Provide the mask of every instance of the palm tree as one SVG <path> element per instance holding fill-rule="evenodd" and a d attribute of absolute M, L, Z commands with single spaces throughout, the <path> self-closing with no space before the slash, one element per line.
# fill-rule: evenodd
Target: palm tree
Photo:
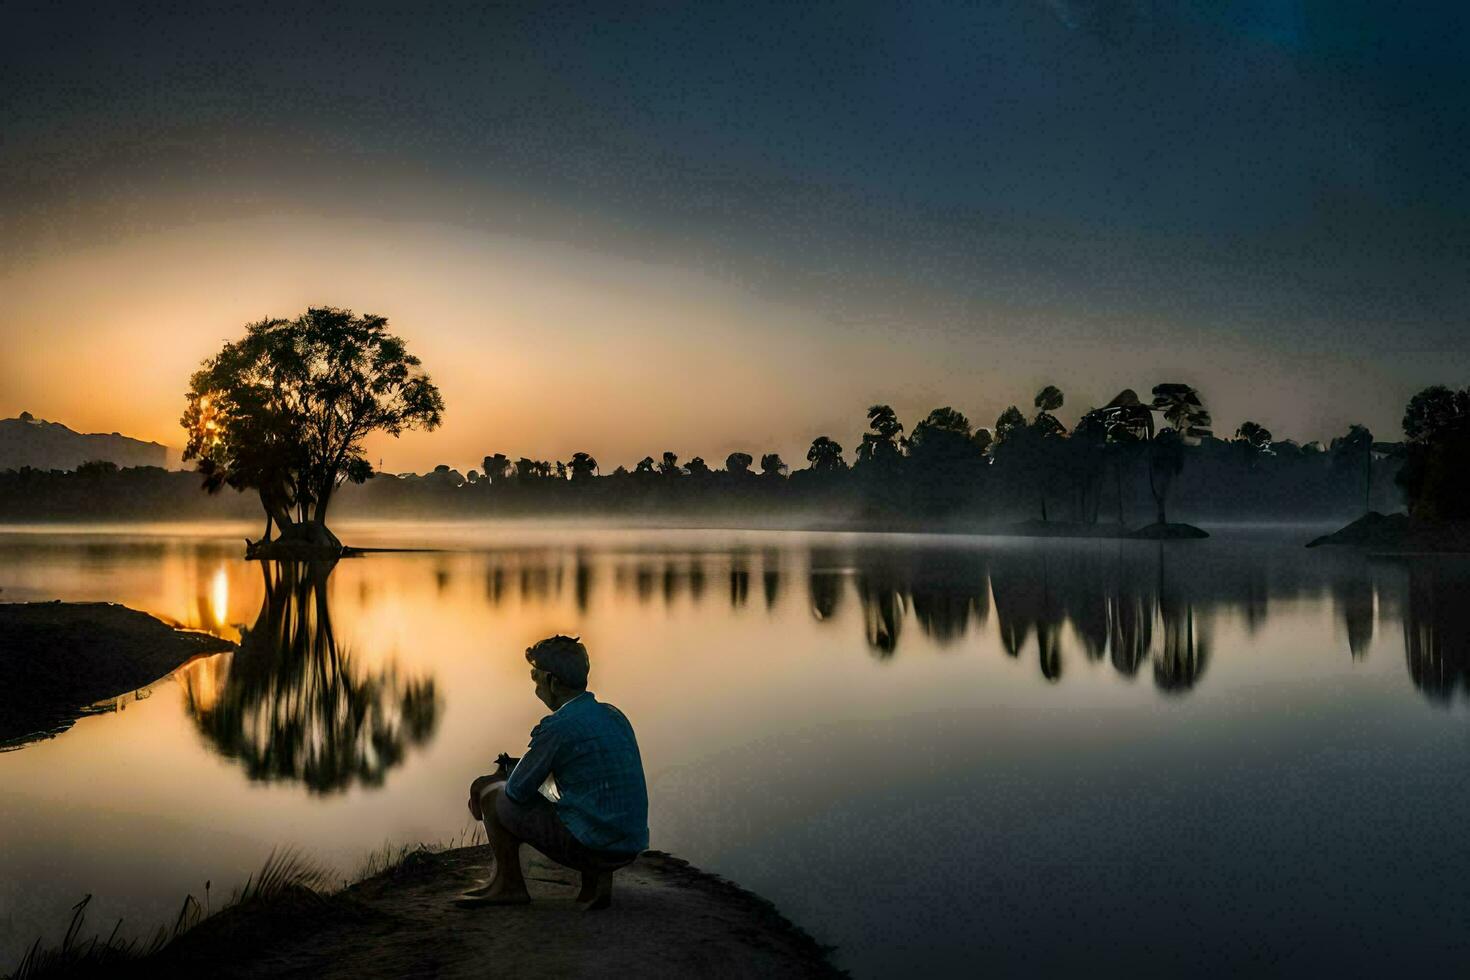
<path fill-rule="evenodd" d="M 890 406 L 881 404 L 870 406 L 867 416 L 870 423 L 870 427 L 880 438 L 891 441 L 896 440 L 905 429 Z"/>
<path fill-rule="evenodd" d="M 895 459 L 900 455 L 905 442 L 901 437 L 904 427 L 899 421 L 893 409 L 889 405 L 872 405 L 868 411 L 871 432 L 865 433 L 856 454 L 859 462 L 887 461 Z"/>
<path fill-rule="evenodd" d="M 1155 501 L 1157 524 L 1166 524 L 1166 503 L 1168 492 L 1175 478 L 1182 472 L 1184 461 L 1184 443 L 1177 430 L 1171 428 L 1159 433 L 1150 443 L 1149 462 L 1149 486 Z"/>
<path fill-rule="evenodd" d="M 1200 439 L 1211 435 L 1211 414 L 1204 409 L 1198 393 L 1192 386 L 1181 383 L 1165 383 L 1157 385 L 1152 389 L 1153 395 L 1152 409 L 1163 413 L 1166 420 L 1179 434 L 1187 439 Z"/>
<path fill-rule="evenodd" d="M 847 465 L 842 457 L 843 447 L 828 437 L 824 435 L 816 438 L 813 442 L 806 457 L 813 471 L 822 472 L 837 472 L 847 469 Z"/>
<path fill-rule="evenodd" d="M 1184 463 L 1184 447 L 1188 440 L 1197 440 L 1210 436 L 1211 416 L 1203 406 L 1197 390 L 1184 383 L 1162 383 L 1153 388 L 1152 409 L 1163 413 L 1170 427 L 1166 432 L 1156 435 L 1151 444 L 1149 476 L 1151 490 L 1155 499 L 1159 524 L 1166 524 L 1165 511 L 1167 493 L 1173 481 L 1182 471 Z"/>

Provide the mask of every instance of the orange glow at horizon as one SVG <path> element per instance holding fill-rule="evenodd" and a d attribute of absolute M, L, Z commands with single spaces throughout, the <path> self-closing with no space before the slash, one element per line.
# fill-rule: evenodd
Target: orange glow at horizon
<path fill-rule="evenodd" d="M 685 459 L 701 454 L 717 465 L 730 450 L 804 452 L 810 429 L 861 428 L 872 387 L 860 379 L 880 376 L 894 360 L 893 351 L 854 344 L 827 350 L 811 314 L 770 304 L 737 289 L 689 272 L 436 226 L 395 227 L 319 219 L 255 219 L 185 227 L 11 267 L 0 279 L 10 315 L 0 338 L 20 356 L 0 359 L 0 417 L 26 411 L 82 431 L 115 432 L 180 448 L 187 438 L 178 424 L 190 375 L 250 321 L 328 304 L 384 314 L 443 392 L 448 407 L 441 430 L 370 440 L 369 457 L 389 470 L 425 470 L 440 462 L 468 468 L 492 452 L 558 459 L 586 449 L 613 467 L 672 448 Z"/>

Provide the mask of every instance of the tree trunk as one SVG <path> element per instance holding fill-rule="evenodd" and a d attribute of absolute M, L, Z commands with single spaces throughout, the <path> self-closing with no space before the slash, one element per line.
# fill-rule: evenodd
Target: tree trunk
<path fill-rule="evenodd" d="M 1126 524 L 1124 510 L 1122 471 L 1122 465 L 1115 465 L 1115 471 L 1117 494 L 1118 520 L 1119 525 L 1122 526 Z"/>
<path fill-rule="evenodd" d="M 293 524 L 287 507 L 273 488 L 261 488 L 260 495 L 263 508 L 267 515 L 267 541 L 269 537 L 269 529 L 272 522 L 283 534 Z"/>
<path fill-rule="evenodd" d="M 1156 504 L 1157 523 L 1161 525 L 1166 523 L 1165 508 L 1165 495 L 1167 491 L 1167 483 L 1161 490 L 1157 484 L 1154 473 L 1154 469 L 1151 464 L 1149 471 L 1149 485 Z"/>
<path fill-rule="evenodd" d="M 1371 509 L 1372 458 L 1371 443 L 1365 456 L 1365 514 L 1369 513 Z"/>
<path fill-rule="evenodd" d="M 327 510 L 334 489 L 330 481 L 323 487 L 315 507 L 314 522 L 325 527 Z"/>

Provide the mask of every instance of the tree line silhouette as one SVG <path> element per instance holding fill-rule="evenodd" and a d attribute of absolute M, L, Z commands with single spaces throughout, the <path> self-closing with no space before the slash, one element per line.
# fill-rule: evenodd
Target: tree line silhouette
<path fill-rule="evenodd" d="M 1354 425 L 1325 445 L 1279 439 L 1261 423 L 1246 419 L 1228 439 L 1215 436 L 1201 394 L 1185 384 L 1160 384 L 1146 403 L 1128 389 L 1101 408 L 1087 410 L 1070 430 L 1055 416 L 1066 396 L 1053 385 L 1038 391 L 1029 414 L 1012 405 L 987 429 L 950 406 L 933 410 L 909 430 L 889 405 L 874 405 L 867 413 L 868 427 L 852 454 L 827 434 L 813 439 L 804 467 L 793 470 L 778 453 L 732 452 L 719 467 L 669 451 L 606 472 L 588 451 L 558 462 L 492 453 L 465 474 L 445 464 L 427 474 L 371 474 L 334 490 L 334 511 L 358 517 L 618 515 L 646 518 L 898 528 L 1022 521 L 1065 529 L 1136 525 L 1149 520 L 1342 519 L 1370 510 L 1400 510 L 1428 520 L 1470 520 L 1470 389 L 1429 388 L 1415 395 L 1406 409 L 1403 441 L 1378 442 L 1365 426 Z M 70 472 L 25 469 L 0 473 L 0 520 L 261 517 L 261 503 L 239 495 L 198 495 L 196 476 L 147 467 L 120 469 L 99 461 Z"/>
<path fill-rule="evenodd" d="M 1406 457 L 1403 444 L 1375 442 L 1367 428 L 1356 424 L 1326 446 L 1276 438 L 1263 425 L 1247 419 L 1229 439 L 1216 438 L 1199 392 L 1184 383 L 1155 385 L 1148 403 L 1127 389 L 1101 408 L 1088 409 L 1070 431 L 1056 416 L 1065 394 L 1050 384 L 1036 394 L 1031 415 L 1012 405 L 989 428 L 976 426 L 953 406 L 935 409 L 909 430 L 889 405 L 873 405 L 867 412 L 868 427 L 852 455 L 828 434 L 816 436 L 806 454 L 806 467 L 793 469 L 776 453 L 731 452 L 718 468 L 697 456 L 684 462 L 673 450 L 604 473 L 595 457 L 580 451 L 565 462 L 490 454 L 465 474 L 444 464 L 425 475 L 380 476 L 364 485 L 348 506 L 352 512 L 412 513 L 424 507 L 464 514 L 635 513 L 647 514 L 752 513 L 825 514 L 832 522 L 891 527 L 949 521 L 1030 521 L 1074 527 L 1168 522 L 1171 505 L 1195 518 L 1269 517 L 1329 518 L 1403 506 L 1396 476 Z"/>

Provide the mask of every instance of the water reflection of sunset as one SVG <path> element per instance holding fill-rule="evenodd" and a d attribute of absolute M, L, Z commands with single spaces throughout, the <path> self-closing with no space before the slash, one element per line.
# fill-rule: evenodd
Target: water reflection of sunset
<path fill-rule="evenodd" d="M 1230 758 L 1230 778 L 1281 781 L 1276 767 L 1374 719 L 1383 728 L 1381 785 L 1417 771 L 1412 752 L 1464 717 L 1465 643 L 1455 635 L 1455 576 L 1299 549 L 1236 550 L 1224 539 L 1185 551 L 1166 547 L 885 536 L 499 529 L 416 530 L 414 543 L 459 542 L 463 549 L 340 560 L 323 579 L 289 578 L 239 558 L 239 540 L 117 537 L 100 544 L 34 534 L 0 536 L 6 598 L 110 598 L 248 643 L 252 630 L 269 644 L 193 662 L 120 714 L 83 719 L 62 737 L 0 757 L 1 810 L 15 799 L 0 878 L 56 881 L 55 906 L 75 901 L 67 883 L 81 881 L 132 922 L 158 920 L 197 879 L 243 880 L 273 846 L 294 842 L 346 869 L 383 841 L 443 840 L 462 829 L 462 784 L 500 751 L 520 749 L 543 709 L 530 696 L 522 650 L 551 631 L 581 634 L 593 653 L 592 687 L 633 718 L 646 757 L 656 842 L 769 892 L 798 914 L 820 922 L 851 861 L 814 843 L 811 832 L 862 843 L 893 795 L 932 820 L 950 855 L 985 850 L 993 873 L 1017 889 L 1021 864 L 1093 859 L 1038 834 L 1005 800 L 1033 799 L 1080 840 L 1097 836 L 1095 778 L 1144 780 L 1151 799 L 1196 798 L 1229 808 L 1203 780 L 1202 759 Z M 1238 826 L 1255 826 L 1276 788 L 1238 785 Z M 352 530 L 355 542 L 393 546 L 396 531 L 386 526 Z M 40 874 L 26 854 L 78 865 L 73 877 Z M 85 830 L 101 820 L 116 828 L 130 856 Z M 796 889 L 776 869 L 798 862 L 815 890 Z M 145 892 L 125 872 L 138 859 L 157 868 Z M 1111 855 L 1136 846 L 1126 837 L 1094 842 Z M 924 870 L 943 892 L 951 870 L 937 866 Z M 210 842 L 207 850 L 177 851 L 178 837 Z M 18 917 L 16 942 L 32 927 Z"/>

